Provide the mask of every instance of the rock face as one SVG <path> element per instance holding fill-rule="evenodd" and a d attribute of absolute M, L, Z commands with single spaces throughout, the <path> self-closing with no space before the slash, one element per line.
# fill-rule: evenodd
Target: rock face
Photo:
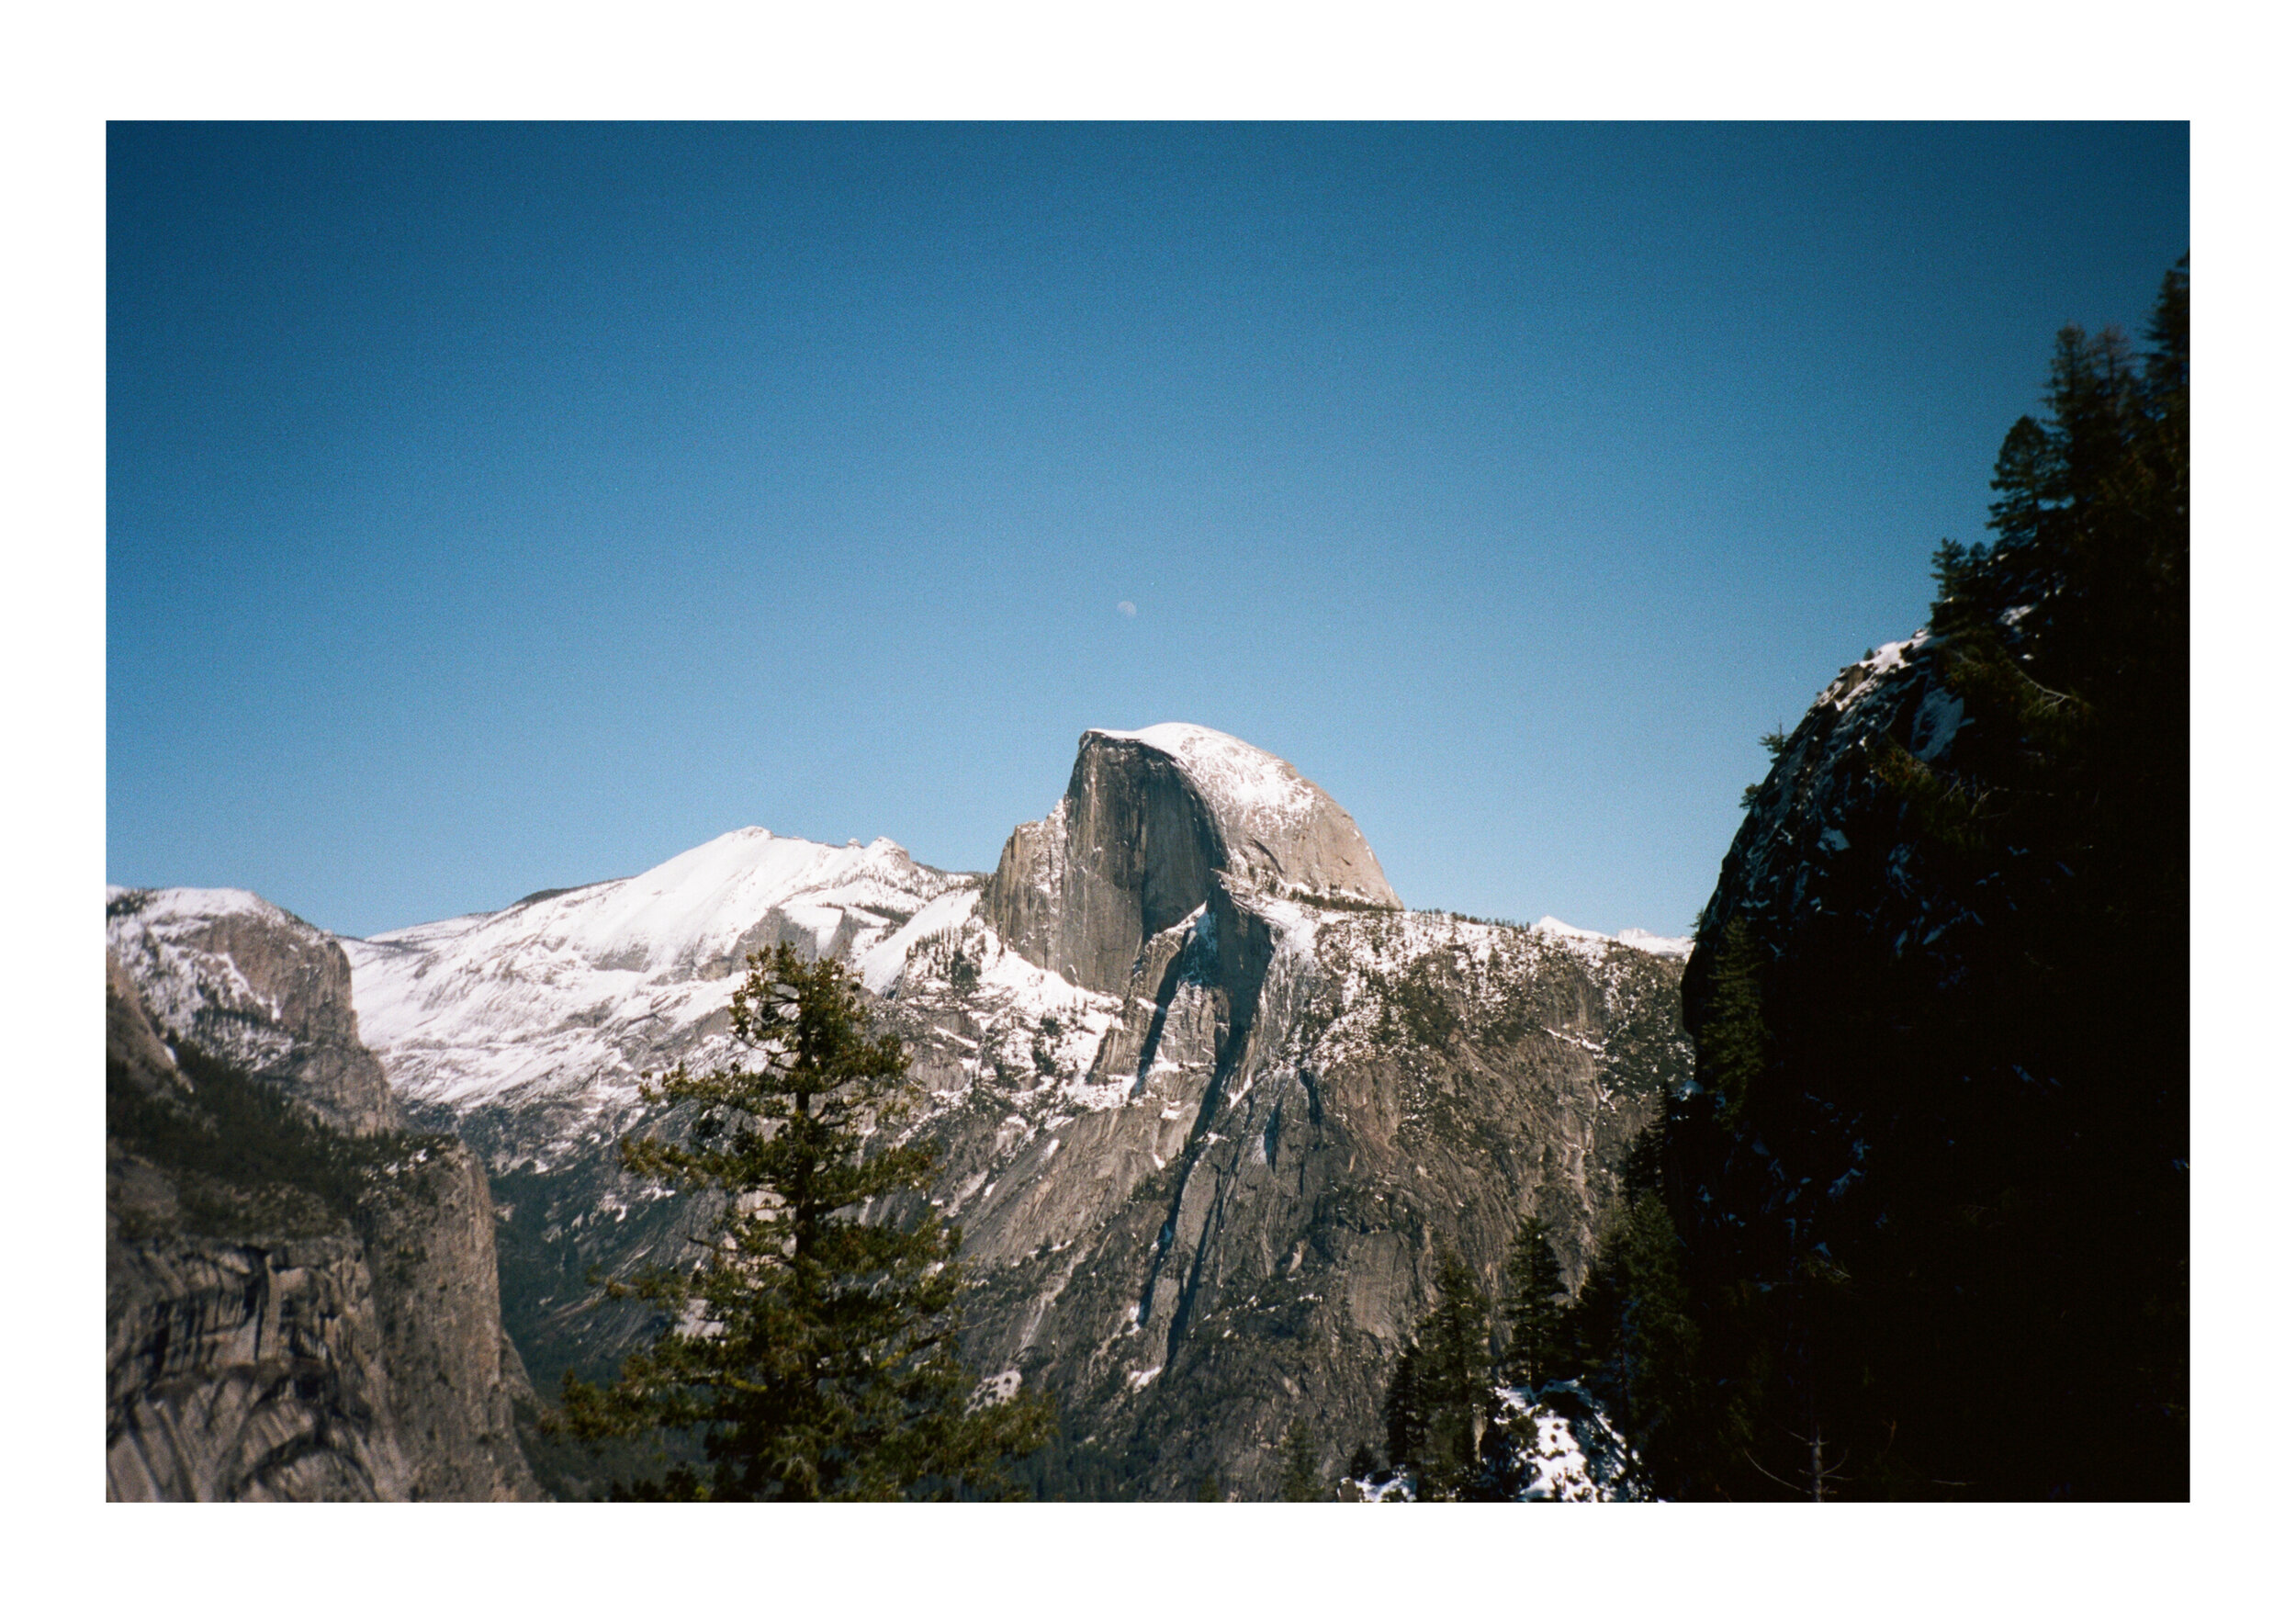
<path fill-rule="evenodd" d="M 331 1126 L 354 1134 L 396 1130 L 405 1124 L 381 1066 L 359 1040 L 348 960 L 339 941 L 248 892 L 224 889 L 128 890 L 111 886 L 107 907 L 110 948 L 144 993 L 154 1020 L 293 1098 Z"/>
<path fill-rule="evenodd" d="M 1966 704 L 1941 678 L 1946 648 L 1923 631 L 1906 642 L 1887 645 L 1841 671 L 1818 695 L 1756 795 L 1725 859 L 1716 890 L 1701 914 L 1699 940 L 1714 937 L 1733 918 L 1785 924 L 1804 916 L 1855 907 L 1872 910 L 1883 896 L 1909 951 L 1926 954 L 1941 975 L 1954 957 L 1950 935 L 1976 917 L 1969 897 L 1922 867 L 1935 857 L 1905 837 L 1901 803 L 1874 771 L 1875 749 L 1892 743 L 1926 767 L 1947 767 L 1968 716 Z M 1869 856 L 1879 845 L 1896 859 L 1876 868 Z"/>
<path fill-rule="evenodd" d="M 1400 907 L 1370 849 L 1345 810 L 1287 763 L 1227 735 L 1183 724 L 1166 724 L 1136 732 L 1088 731 L 1083 736 L 1066 795 L 1047 818 L 1015 829 L 983 899 L 983 918 L 1010 949 L 1077 986 L 1106 993 L 1123 989 L 1142 944 L 1212 902 L 1215 892 L 1318 896 Z"/>
<path fill-rule="evenodd" d="M 1289 1426 L 1306 1420 L 1330 1481 L 1357 1447 L 1377 1444 L 1384 1390 L 1404 1341 L 1431 1305 L 1438 1249 L 1455 1247 L 1494 1290 L 1508 1240 L 1528 1212 L 1548 1219 L 1575 1282 L 1613 1201 L 1628 1146 L 1689 1068 L 1676 1013 L 1677 962 L 1578 933 L 1469 923 L 1435 915 L 1323 910 L 1233 896 L 1151 940 L 1084 1076 L 1073 1083 L 1015 1063 L 1015 1032 L 996 1017 L 984 1023 L 923 976 L 893 997 L 924 1077 L 952 1103 L 933 1128 L 950 1149 L 938 1202 L 964 1223 L 967 1253 L 982 1274 L 966 1351 L 984 1370 L 1010 1370 L 1061 1399 L 1065 1441 L 1041 1487 L 1058 1492 L 1185 1498 L 1209 1476 L 1240 1497 L 1273 1496 Z M 1056 1043 L 1072 1017 L 1039 1016 Z M 971 950 L 994 951 L 985 926 Z"/>
<path fill-rule="evenodd" d="M 394 1500 L 412 1497 L 412 1475 L 388 1417 L 390 1397 L 371 1280 L 357 1240 L 345 1236 L 322 1236 L 250 1248 L 224 1244 L 113 1246 L 107 1353 L 107 1497 L 113 1500 Z"/>
<path fill-rule="evenodd" d="M 543 1392 L 552 1392 L 566 1368 L 600 1371 L 630 1348 L 648 1321 L 636 1304 L 602 1302 L 591 1278 L 670 1258 L 681 1242 L 678 1206 L 622 1175 L 615 1144 L 642 1117 L 636 1088 L 644 1073 L 682 1063 L 705 1067 L 730 1057 L 726 1009 L 747 952 L 787 941 L 809 955 L 856 958 L 926 914 L 977 901 L 979 876 L 947 874 L 917 863 L 889 840 L 835 848 L 747 828 L 628 878 L 533 896 L 504 909 L 343 942 L 353 966 L 361 1025 L 418 1124 L 456 1133 L 484 1155 L 501 1220 L 499 1231 L 505 1321 Z"/>
<path fill-rule="evenodd" d="M 1689 1072 L 1676 999 L 1683 943 L 1404 912 L 1347 814 L 1283 761 L 1206 728 L 1086 733 L 1066 794 L 1045 820 L 1016 830 L 991 878 L 925 870 L 888 842 L 841 850 L 744 830 L 630 880 L 347 945 L 363 1026 L 421 1121 L 454 1125 L 485 1148 L 502 1205 L 506 1298 L 513 1331 L 546 1386 L 566 1367 L 601 1372 L 646 1336 L 646 1322 L 602 1304 L 586 1277 L 676 1255 L 679 1205 L 621 1174 L 614 1143 L 649 1120 L 635 1096 L 640 1071 L 729 1057 L 724 1015 L 742 949 L 786 939 L 853 964 L 883 1024 L 904 1036 L 932 1104 L 914 1126 L 946 1152 L 932 1203 L 961 1223 L 976 1277 L 964 1351 L 984 1374 L 1053 1392 L 1064 1408 L 1064 1442 L 1035 1467 L 1040 1492 L 1112 1497 L 1189 1497 L 1209 1474 L 1243 1497 L 1274 1493 L 1287 1426 L 1306 1418 L 1334 1483 L 1352 1449 L 1379 1437 L 1379 1407 L 1400 1345 L 1431 1303 L 1437 1247 L 1456 1246 L 1493 1287 L 1506 1245 L 1525 1212 L 1547 1217 L 1575 1281 L 1613 1200 L 1627 1145 Z"/>
<path fill-rule="evenodd" d="M 481 1164 L 458 1139 L 404 1133 L 374 1056 L 359 1045 L 345 958 L 333 940 L 242 892 L 113 892 L 107 975 L 107 1493 L 114 1499 L 514 1499 L 538 1496 L 515 1436 L 512 1406 L 524 1375 L 501 1328 L 492 1203 Z M 180 1046 L 202 1033 L 230 1057 L 168 1046 L 150 1014 L 147 995 Z"/>

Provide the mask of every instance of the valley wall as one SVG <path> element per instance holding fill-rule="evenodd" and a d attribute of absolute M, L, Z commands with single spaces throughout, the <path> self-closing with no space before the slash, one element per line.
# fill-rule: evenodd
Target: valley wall
<path fill-rule="evenodd" d="M 525 1391 L 519 1358 L 501 1333 L 493 1205 L 481 1163 L 456 1137 L 407 1132 L 373 1055 L 359 1044 L 346 959 L 334 941 L 244 893 L 114 892 L 107 973 L 107 1482 L 111 1499 L 523 1499 L 540 1495 L 516 1439 L 512 1403 Z M 165 1040 L 149 1004 L 172 1011 Z"/>

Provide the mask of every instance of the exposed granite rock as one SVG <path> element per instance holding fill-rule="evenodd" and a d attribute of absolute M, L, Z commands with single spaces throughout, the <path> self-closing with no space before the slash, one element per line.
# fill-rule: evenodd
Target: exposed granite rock
<path fill-rule="evenodd" d="M 174 1056 L 155 1031 L 132 980 L 114 951 L 107 947 L 106 957 L 107 988 L 107 1064 L 120 1070 L 132 1085 L 146 1094 L 157 1094 L 184 1088 Z"/>
<path fill-rule="evenodd" d="M 349 961 L 336 939 L 248 892 L 230 890 L 133 890 L 112 887 L 107 894 L 107 930 L 111 950 L 141 989 L 156 1021 L 287 1094 L 330 1125 L 353 1134 L 393 1131 L 406 1124 L 378 1061 L 359 1041 Z"/>
<path fill-rule="evenodd" d="M 107 1248 L 107 1497 L 116 1500 L 377 1500 L 411 1497 L 412 1475 L 398 1444 L 376 1303 L 362 1242 L 350 1235 L 320 1236 L 264 1245 L 237 1245 L 198 1237 L 128 1244 L 114 1232 Z"/>
<path fill-rule="evenodd" d="M 1523 1214 L 1546 1217 L 1575 1285 L 1613 1201 L 1627 1147 L 1689 1072 L 1676 1002 L 1680 963 L 1612 942 L 1432 916 L 1320 911 L 1239 902 L 1225 931 L 1206 913 L 1151 941 L 1122 1018 L 1105 1036 L 1093 1075 L 1124 1085 L 1116 1107 L 1084 1110 L 1056 1085 L 993 1087 L 978 1076 L 932 1131 L 950 1146 L 939 1203 L 965 1225 L 965 1254 L 980 1272 L 965 1350 L 985 1371 L 1012 1370 L 1061 1398 L 1071 1480 L 1115 1483 L 1128 1496 L 1187 1497 L 1209 1473 L 1242 1497 L 1273 1496 L 1288 1426 L 1306 1419 L 1332 1480 L 1354 1448 L 1379 1438 L 1379 1405 L 1404 1338 L 1432 1304 L 1437 1248 L 1455 1246 L 1496 1293 L 1505 1249 Z M 972 1034 L 959 1009 L 921 997 L 906 1008 L 921 1078 L 955 1092 L 947 1037 Z M 1221 952 L 1244 958 L 1249 1006 L 1232 995 L 1217 964 Z"/>
<path fill-rule="evenodd" d="M 384 1365 L 389 1373 L 393 1419 L 412 1469 L 409 1498 L 434 1500 L 523 1499 L 539 1496 L 517 1440 L 512 1402 L 532 1395 L 524 1370 L 501 1324 L 495 1245 L 495 1212 L 483 1166 L 461 1140 L 449 1138 L 430 1143 L 394 1165 L 391 1177 L 378 1180 L 358 1215 L 376 1279 Z"/>
<path fill-rule="evenodd" d="M 1674 944 L 1404 913 L 1347 814 L 1281 761 L 1205 728 L 1085 734 L 1067 793 L 1045 820 L 1016 830 L 993 879 L 864 868 L 857 852 L 728 835 L 644 877 L 555 897 L 547 941 L 518 908 L 352 944 L 363 1003 L 391 1033 L 384 1058 L 421 1095 L 420 1119 L 468 1136 L 493 1167 L 508 1319 L 546 1394 L 567 1367 L 601 1376 L 651 1335 L 642 1307 L 602 1301 L 593 1279 L 676 1259 L 692 1225 L 686 1205 L 623 1174 L 614 1149 L 623 1134 L 661 1126 L 633 1097 L 642 1069 L 725 1060 L 724 982 L 684 979 L 690 943 L 743 940 L 773 916 L 804 919 L 816 952 L 845 952 L 884 1026 L 903 1035 L 930 1103 L 911 1126 L 947 1152 L 931 1201 L 960 1223 L 980 1284 L 969 1300 L 965 1355 L 987 1376 L 1055 1392 L 1065 1414 L 1059 1457 L 1038 1464 L 1041 1490 L 1120 1497 L 1191 1496 L 1208 1471 L 1245 1497 L 1273 1493 L 1288 1426 L 1307 1419 L 1333 1481 L 1356 1446 L 1379 1439 L 1379 1407 L 1402 1340 L 1431 1303 L 1436 1248 L 1451 1244 L 1491 1283 L 1518 1220 L 1536 1208 L 1558 1234 L 1574 1280 L 1615 1197 L 1626 1145 L 1688 1072 Z M 639 950 L 625 913 L 648 909 L 637 994 L 603 976 Z M 553 1071 L 535 1057 L 557 1043 L 566 1061 Z"/>
<path fill-rule="evenodd" d="M 491 1202 L 478 1161 L 457 1139 L 374 1131 L 346 1137 L 322 1118 L 373 1122 L 377 1110 L 341 1108 L 374 1059 L 360 1051 L 343 982 L 289 919 L 283 941 L 264 940 L 264 915 L 240 908 L 231 929 L 179 931 L 200 942 L 202 984 L 267 1000 L 265 1022 L 197 1018 L 197 991 L 162 982 L 163 992 L 195 1029 L 237 1036 L 279 1063 L 263 1079 L 204 1062 L 196 1080 L 155 1031 L 135 975 L 107 952 L 107 1495 L 116 1499 L 499 1499 L 539 1496 L 513 1435 L 512 1403 L 525 1379 L 501 1330 Z M 139 957 L 156 979 L 186 962 L 169 944 Z M 259 1103 L 285 1080 L 303 1112 Z M 317 1031 L 287 1025 L 284 1017 L 316 1010 Z M 162 912 L 180 927 L 183 909 L 160 892 Z M 240 970 L 235 952 L 258 963 L 253 975 Z"/>
<path fill-rule="evenodd" d="M 1106 992 L 1121 991 L 1142 944 L 1210 902 L 1216 889 L 1341 897 L 1390 907 L 1401 906 L 1370 850 L 1345 810 L 1286 762 L 1223 734 L 1179 723 L 1132 733 L 1086 731 L 1065 795 L 1046 819 L 1015 828 L 983 898 L 983 917 L 1007 947 L 1077 986 Z"/>

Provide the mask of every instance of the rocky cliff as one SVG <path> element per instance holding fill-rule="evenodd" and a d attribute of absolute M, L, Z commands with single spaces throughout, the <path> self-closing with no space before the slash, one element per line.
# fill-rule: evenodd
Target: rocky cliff
<path fill-rule="evenodd" d="M 787 941 L 809 955 L 854 959 L 920 918 L 977 902 L 979 876 L 946 874 L 914 862 L 891 840 L 834 848 L 749 828 L 732 832 L 634 877 L 532 896 L 503 909 L 346 942 L 363 1031 L 383 1059 L 412 1120 L 429 1129 L 457 1133 L 485 1158 L 499 1212 L 505 1321 L 541 1390 L 553 1394 L 564 1369 L 607 1370 L 647 1328 L 640 1309 L 602 1301 L 593 1277 L 670 1257 L 682 1243 L 678 1206 L 620 1172 L 617 1140 L 643 1119 L 636 1090 L 643 1073 L 683 1063 L 703 1067 L 730 1058 L 726 1011 L 747 952 Z"/>
<path fill-rule="evenodd" d="M 406 1124 L 380 1065 L 358 1037 L 348 961 L 339 941 L 248 892 L 225 889 L 127 890 L 111 886 L 106 901 L 110 948 L 144 997 L 153 1021 L 293 1098 L 329 1125 L 354 1134 L 396 1130 Z"/>
<path fill-rule="evenodd" d="M 347 964 L 333 940 L 245 893 L 113 891 L 107 972 L 107 1493 L 115 1499 L 502 1499 L 537 1496 L 514 1434 L 512 1401 L 524 1390 L 523 1370 L 501 1327 L 492 1201 L 478 1160 L 455 1137 L 405 1133 L 374 1056 L 359 1045 Z"/>
<path fill-rule="evenodd" d="M 983 898 L 982 916 L 1007 947 L 1075 985 L 1101 992 L 1121 991 L 1143 944 L 1222 896 L 1244 892 L 1281 897 L 1300 895 L 1392 907 L 1401 906 L 1367 843 L 1345 810 L 1287 763 L 1212 729 L 1169 723 L 1135 733 L 1091 730 L 1082 737 L 1066 795 L 1045 819 L 1015 828 Z"/>
<path fill-rule="evenodd" d="M 917 1126 L 947 1152 L 934 1203 L 960 1223 L 977 1275 L 966 1355 L 996 1380 L 1052 1391 L 1064 1409 L 1064 1444 L 1037 1466 L 1044 1491 L 1165 1497 L 1193 1493 L 1208 1473 L 1246 1497 L 1273 1493 L 1286 1427 L 1308 1420 L 1329 1477 L 1379 1432 L 1378 1407 L 1401 1340 L 1430 1303 L 1436 1247 L 1458 1246 L 1491 1283 L 1523 1213 L 1546 1215 L 1576 1277 L 1615 1192 L 1626 1145 L 1689 1071 L 1676 1002 L 1682 945 L 1403 911 L 1347 814 L 1285 762 L 1207 728 L 1170 726 L 1084 736 L 1067 792 L 1045 820 L 1018 828 L 988 878 L 923 869 L 889 842 L 838 850 L 748 829 L 636 876 L 489 914 L 349 944 L 363 1024 L 420 1119 L 454 1125 L 486 1148 L 502 1203 L 507 1311 L 541 1381 L 568 1367 L 604 1368 L 646 1334 L 644 1320 L 602 1305 L 586 1276 L 664 1257 L 679 1245 L 676 1204 L 623 1177 L 613 1146 L 644 1119 L 634 1088 L 643 1069 L 726 1057 L 724 1012 L 742 945 L 788 939 L 853 964 L 882 1022 L 905 1036 L 932 1105 Z"/>

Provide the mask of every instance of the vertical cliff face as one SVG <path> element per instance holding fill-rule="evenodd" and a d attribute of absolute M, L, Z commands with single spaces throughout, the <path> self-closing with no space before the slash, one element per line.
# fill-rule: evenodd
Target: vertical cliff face
<path fill-rule="evenodd" d="M 387 1178 L 378 1179 L 357 1214 L 376 1282 L 382 1362 L 390 1375 L 391 1417 L 411 1467 L 410 1498 L 433 1500 L 528 1499 L 539 1496 L 518 1440 L 513 1403 L 528 1393 L 522 1363 L 502 1326 L 495 1243 L 496 1213 L 483 1165 L 459 1139 L 440 1138 L 397 1161 Z"/>
<path fill-rule="evenodd" d="M 946 1110 L 929 1128 L 949 1149 L 936 1205 L 961 1221 L 980 1276 L 966 1350 L 984 1369 L 1054 1392 L 1064 1410 L 1064 1446 L 1041 1486 L 1055 1490 L 1182 1497 L 1210 1476 L 1244 1497 L 1272 1494 L 1287 1428 L 1306 1422 L 1328 1478 L 1379 1432 L 1379 1407 L 1397 1354 L 1432 1302 L 1437 1252 L 1456 1247 L 1493 1288 L 1514 1227 L 1532 1210 L 1548 1220 L 1575 1279 L 1614 1200 L 1627 1147 L 1689 1072 L 1676 999 L 1682 943 L 1654 952 L 1564 928 L 1496 926 L 1402 910 L 1351 818 L 1284 762 L 1206 728 L 1086 734 L 1066 795 L 1046 820 L 1017 829 L 974 916 L 884 945 L 861 965 Z"/>
<path fill-rule="evenodd" d="M 297 1099 L 327 1124 L 354 1134 L 399 1130 L 405 1122 L 380 1065 L 358 1037 L 349 962 L 339 941 L 248 892 L 233 890 L 133 890 L 112 887 L 107 895 L 109 947 L 144 994 L 154 1020 Z"/>
<path fill-rule="evenodd" d="M 1573 932 L 1469 923 L 1436 915 L 1319 910 L 1260 900 L 1234 905 L 1226 929 L 1209 907 L 1151 940 L 1082 1079 L 1071 1082 L 1015 1065 L 1010 1026 L 920 974 L 899 987 L 888 1011 L 910 1031 L 918 1076 L 956 1105 L 931 1126 L 950 1151 L 935 1202 L 962 1223 L 981 1285 L 969 1306 L 968 1356 L 1060 1398 L 1064 1442 L 1042 1485 L 1055 1492 L 1189 1496 L 1209 1475 L 1243 1498 L 1273 1495 L 1287 1429 L 1304 1420 L 1329 1480 L 1358 1447 L 1379 1448 L 1380 1405 L 1400 1349 L 1433 1302 L 1438 1250 L 1457 1248 L 1495 1292 L 1507 1245 L 1525 1213 L 1547 1218 L 1575 1280 L 1615 1200 L 1627 1148 L 1689 1072 L 1676 1000 L 1680 960 Z M 993 934 L 984 930 L 967 949 L 996 963 Z"/>
<path fill-rule="evenodd" d="M 511 1403 L 523 1377 L 502 1333 L 493 1246 L 494 1212 L 482 1167 L 457 1138 L 400 1132 L 377 1063 L 358 1043 L 346 961 L 332 940 L 238 892 L 203 919 L 204 893 L 128 893 L 112 896 L 114 951 L 107 954 L 107 1480 L 110 1497 L 134 1499 L 497 1499 L 537 1496 L 515 1437 Z M 146 992 L 174 1017 L 172 1049 L 147 1009 Z M 245 1065 L 203 1052 L 184 1028 L 205 1033 Z"/>
<path fill-rule="evenodd" d="M 1179 723 L 1134 732 L 1088 731 L 1083 736 L 1066 795 L 1047 818 L 1015 829 L 983 897 L 983 918 L 1012 951 L 1077 986 L 1102 992 L 1120 991 L 1143 944 L 1222 895 L 1321 896 L 1391 907 L 1400 905 L 1370 850 L 1345 810 L 1287 763 L 1224 734 Z"/>

